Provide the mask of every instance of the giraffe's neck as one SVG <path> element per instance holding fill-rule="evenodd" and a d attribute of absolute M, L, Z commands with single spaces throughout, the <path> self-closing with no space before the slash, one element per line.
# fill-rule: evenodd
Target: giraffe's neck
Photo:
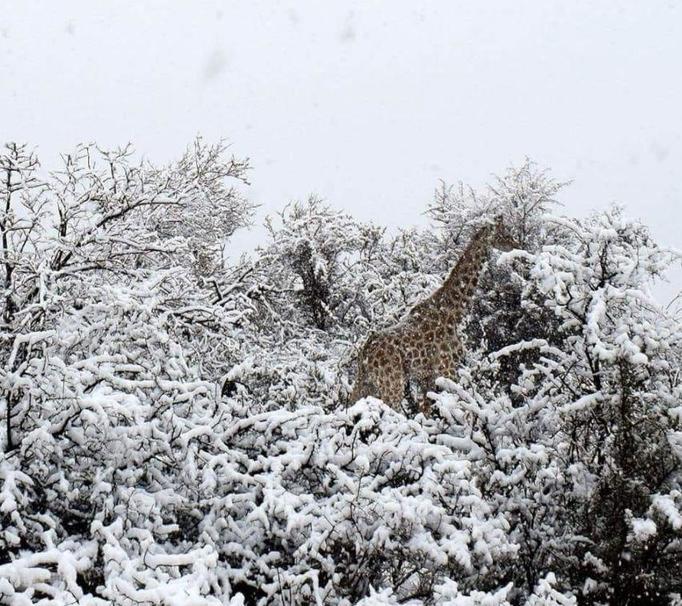
<path fill-rule="evenodd" d="M 470 306 L 473 294 L 477 286 L 481 271 L 489 253 L 491 242 L 491 228 L 487 226 L 477 232 L 442 285 L 433 295 L 433 300 L 442 314 L 443 326 L 446 330 L 454 330 L 467 312 Z"/>

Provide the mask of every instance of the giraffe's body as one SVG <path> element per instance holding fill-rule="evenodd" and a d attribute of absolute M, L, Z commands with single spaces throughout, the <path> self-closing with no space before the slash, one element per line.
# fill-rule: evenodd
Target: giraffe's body
<path fill-rule="evenodd" d="M 479 229 L 442 286 L 428 298 L 418 304 L 397 324 L 385 330 L 371 334 L 362 348 L 358 360 L 358 372 L 352 396 L 353 400 L 370 395 L 377 397 L 393 407 L 399 407 L 410 380 L 418 385 L 423 396 L 435 387 L 435 379 L 440 376 L 455 378 L 457 368 L 464 351 L 457 329 L 466 311 L 477 284 L 481 270 L 492 246 L 507 249 L 512 248 L 512 242 L 499 218 L 496 223 Z"/>

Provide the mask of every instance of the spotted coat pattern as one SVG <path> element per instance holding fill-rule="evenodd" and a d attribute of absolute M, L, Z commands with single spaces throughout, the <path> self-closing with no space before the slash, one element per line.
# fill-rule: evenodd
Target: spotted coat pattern
<path fill-rule="evenodd" d="M 352 401 L 369 395 L 377 397 L 395 408 L 399 408 L 410 382 L 416 383 L 423 398 L 420 408 L 423 412 L 428 412 L 428 405 L 425 394 L 435 388 L 435 379 L 440 376 L 455 379 L 458 365 L 464 353 L 461 338 L 457 330 L 477 285 L 482 268 L 492 247 L 510 251 L 514 244 L 500 218 L 494 223 L 486 225 L 477 231 L 455 266 L 440 288 L 429 297 L 412 308 L 399 323 L 387 329 L 370 334 L 358 357 L 357 377 L 352 396 Z"/>

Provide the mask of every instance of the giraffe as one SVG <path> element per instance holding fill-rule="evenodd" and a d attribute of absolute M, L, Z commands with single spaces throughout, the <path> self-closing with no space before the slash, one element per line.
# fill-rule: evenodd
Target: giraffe
<path fill-rule="evenodd" d="M 428 412 L 426 393 L 435 387 L 435 379 L 441 376 L 453 378 L 464 351 L 457 329 L 467 310 L 478 282 L 481 271 L 492 247 L 507 251 L 516 246 L 499 215 L 494 222 L 486 224 L 477 230 L 455 266 L 440 287 L 429 297 L 415 305 L 397 324 L 384 330 L 370 334 L 358 357 L 358 371 L 351 401 L 370 395 L 380 398 L 387 404 L 397 409 L 401 403 L 409 381 L 414 381 L 419 387 L 423 397 L 420 408 L 424 414 Z"/>

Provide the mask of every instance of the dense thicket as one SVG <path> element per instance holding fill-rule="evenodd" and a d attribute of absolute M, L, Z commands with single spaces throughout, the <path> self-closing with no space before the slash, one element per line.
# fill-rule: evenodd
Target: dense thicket
<path fill-rule="evenodd" d="M 254 208 L 244 196 L 249 163 L 227 155 L 225 147 L 196 141 L 177 162 L 162 167 L 136 162 L 130 148 L 108 152 L 87 145 L 64 157 L 61 170 L 46 175 L 28 147 L 8 143 L 0 156 L 0 423 L 0 603 L 350 605 L 658 604 L 679 602 L 682 591 L 682 331 L 680 320 L 658 305 L 648 289 L 677 257 L 653 242 L 646 228 L 612 209 L 581 220 L 561 217 L 558 201 L 562 186 L 529 162 L 504 173 L 483 191 L 442 186 L 427 209 L 431 226 L 392 234 L 336 211 L 315 197 L 290 205 L 268 221 L 269 241 L 235 263 L 225 264 L 224 248 L 235 230 L 248 226 Z M 393 410 L 374 398 L 349 402 L 355 351 L 369 330 L 390 324 L 438 285 L 477 227 L 501 213 L 520 244 L 516 251 L 491 255 L 464 327 L 468 350 L 457 381 L 440 379 L 429 418 Z"/>

